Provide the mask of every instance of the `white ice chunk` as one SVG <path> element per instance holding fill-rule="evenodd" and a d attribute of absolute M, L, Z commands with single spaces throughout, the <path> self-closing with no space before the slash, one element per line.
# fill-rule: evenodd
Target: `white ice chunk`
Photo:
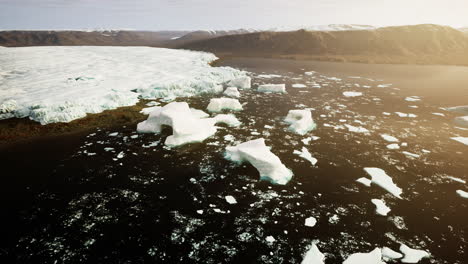
<path fill-rule="evenodd" d="M 395 112 L 399 117 L 404 117 L 413 118 L 417 117 L 417 115 L 409 113 Z"/>
<path fill-rule="evenodd" d="M 457 117 L 454 119 L 455 123 L 463 127 L 468 127 L 468 116 L 460 116 L 462 117 Z"/>
<path fill-rule="evenodd" d="M 228 82 L 229 85 L 241 89 L 250 89 L 251 87 L 251 77 L 245 76 L 244 76 L 232 80 Z"/>
<path fill-rule="evenodd" d="M 199 118 L 199 112 L 191 110 L 186 102 L 172 102 L 152 112 L 149 116 L 147 120 L 142 122 L 137 125 L 137 131 L 140 133 L 160 133 L 163 126 L 168 126 L 172 127 L 173 135 L 167 137 L 164 143 L 168 146 L 177 146 L 189 143 L 201 142 L 216 133 L 217 130 L 215 124 L 220 122 L 224 123 L 228 120 L 229 125 L 236 122 L 231 117 L 227 118 L 225 116 L 212 118 Z"/>
<path fill-rule="evenodd" d="M 302 264 L 325 264 L 324 259 L 325 261 L 325 255 L 321 253 L 315 243 L 314 243 L 306 253 L 301 263 Z"/>
<path fill-rule="evenodd" d="M 395 259 L 399 259 L 403 257 L 403 255 L 402 254 L 391 249 L 387 247 L 383 247 L 382 250 L 382 259 L 385 261 L 393 260 Z"/>
<path fill-rule="evenodd" d="M 308 217 L 310 218 L 306 218 L 305 221 L 305 226 L 312 227 L 314 227 L 315 226 L 317 222 L 316 218 L 312 217 Z"/>
<path fill-rule="evenodd" d="M 369 130 L 365 129 L 367 128 L 361 127 L 359 125 L 359 127 L 346 124 L 345 125 L 348 129 L 348 131 L 358 133 L 369 133 Z"/>
<path fill-rule="evenodd" d="M 310 131 L 315 129 L 316 125 L 312 118 L 312 114 L 310 110 L 309 109 L 305 109 L 303 110 L 290 110 L 287 115 L 285 119 L 286 123 L 290 124 L 289 129 L 294 132 L 298 134 L 303 135 Z"/>
<path fill-rule="evenodd" d="M 401 199 L 402 189 L 397 186 L 393 181 L 391 177 L 387 175 L 385 171 L 379 168 L 375 168 L 369 167 L 363 169 L 372 177 L 371 181 L 387 191 L 396 197 Z"/>
<path fill-rule="evenodd" d="M 468 145 L 468 137 L 451 137 L 451 139 L 466 145 Z"/>
<path fill-rule="evenodd" d="M 237 202 L 235 198 L 233 196 L 229 195 L 224 197 L 226 198 L 225 199 L 227 203 L 232 204 L 237 204 Z"/>
<path fill-rule="evenodd" d="M 381 137 L 385 140 L 389 142 L 399 142 L 398 138 L 392 136 L 387 134 L 381 134 Z"/>
<path fill-rule="evenodd" d="M 145 115 L 148 115 L 155 110 L 161 108 L 160 106 L 154 106 L 150 107 L 144 108 L 139 112 Z"/>
<path fill-rule="evenodd" d="M 230 127 L 237 127 L 241 125 L 241 122 L 232 114 L 218 114 L 212 119 L 215 120 L 215 123 L 222 123 L 227 125 Z"/>
<path fill-rule="evenodd" d="M 67 122 L 84 117 L 89 113 L 97 113 L 119 107 L 136 105 L 140 98 L 147 99 L 161 98 L 165 99 L 209 93 L 222 92 L 222 84 L 230 80 L 245 76 L 244 72 L 227 67 L 213 67 L 208 64 L 217 58 L 213 54 L 193 51 L 146 47 L 104 47 L 90 46 L 60 47 L 38 47 L 0 48 L 0 64 L 3 70 L 11 73 L 8 78 L 2 78 L 0 93 L 0 119 L 15 117 L 27 117 L 42 124 L 61 122 Z M 52 63 L 49 58 L 54 58 Z"/>
<path fill-rule="evenodd" d="M 446 178 L 447 178 L 460 183 L 466 184 L 466 181 L 462 179 L 451 176 L 447 176 Z"/>
<path fill-rule="evenodd" d="M 381 215 L 386 216 L 391 210 L 384 202 L 383 200 L 377 199 L 372 199 L 371 201 L 376 207 L 376 213 Z"/>
<path fill-rule="evenodd" d="M 382 253 L 380 248 L 375 248 L 374 250 L 368 253 L 355 253 L 349 256 L 343 263 L 344 264 L 385 264 L 382 260 Z"/>
<path fill-rule="evenodd" d="M 235 146 L 230 146 L 226 148 L 226 158 L 235 162 L 241 163 L 247 161 L 251 163 L 259 172 L 261 180 L 265 180 L 275 184 L 285 185 L 292 178 L 293 174 L 281 161 L 277 156 L 270 151 L 270 148 L 267 147 L 263 138 L 259 138 L 259 139 L 248 141 Z"/>
<path fill-rule="evenodd" d="M 190 110 L 193 116 L 199 118 L 206 118 L 210 116 L 210 115 L 205 112 L 202 110 L 191 108 L 190 109 Z"/>
<path fill-rule="evenodd" d="M 405 151 L 402 151 L 403 154 L 407 156 L 415 158 L 419 158 L 420 156 L 420 155 Z"/>
<path fill-rule="evenodd" d="M 286 91 L 285 84 L 264 84 L 258 86 L 258 92 L 275 93 L 286 93 Z"/>
<path fill-rule="evenodd" d="M 265 240 L 269 243 L 272 243 L 276 241 L 276 239 L 272 236 L 267 236 Z"/>
<path fill-rule="evenodd" d="M 368 187 L 370 187 L 372 182 L 372 181 L 367 178 L 362 177 L 356 180 L 356 181 Z"/>
<path fill-rule="evenodd" d="M 363 93 L 362 92 L 348 91 L 347 92 L 343 92 L 343 95 L 346 97 L 355 97 L 362 96 Z"/>
<path fill-rule="evenodd" d="M 306 88 L 307 86 L 303 84 L 293 84 L 292 87 L 295 88 Z"/>
<path fill-rule="evenodd" d="M 293 154 L 295 154 L 304 159 L 308 161 L 313 165 L 311 166 L 315 166 L 318 161 L 316 158 L 312 157 L 311 153 L 304 147 L 303 147 L 301 151 L 295 150 L 294 150 Z"/>
<path fill-rule="evenodd" d="M 400 249 L 400 253 L 401 251 L 404 255 L 404 258 L 402 259 L 401 260 L 402 263 L 417 263 L 423 258 L 427 258 L 431 255 L 427 252 L 422 250 L 413 249 L 403 244 L 401 244 Z"/>
<path fill-rule="evenodd" d="M 440 116 L 445 116 L 445 114 L 436 112 L 437 113 L 432 113 L 433 115 Z"/>
<path fill-rule="evenodd" d="M 241 104 L 240 103 L 237 99 L 227 98 L 215 98 L 211 99 L 207 109 L 210 112 L 220 112 L 223 110 L 241 111 L 243 109 Z"/>
<path fill-rule="evenodd" d="M 468 192 L 461 190 L 457 190 L 456 192 L 460 197 L 464 198 L 468 198 Z"/>
<path fill-rule="evenodd" d="M 386 146 L 388 149 L 393 149 L 391 150 L 400 149 L 400 146 L 398 144 L 394 143 L 395 144 L 390 144 Z"/>
<path fill-rule="evenodd" d="M 406 97 L 405 100 L 411 102 L 420 101 L 421 99 L 417 96 L 409 96 L 411 97 Z"/>
<path fill-rule="evenodd" d="M 240 93 L 237 89 L 236 87 L 229 87 L 224 91 L 223 95 L 225 95 L 229 97 L 233 97 L 238 98 L 240 97 Z"/>

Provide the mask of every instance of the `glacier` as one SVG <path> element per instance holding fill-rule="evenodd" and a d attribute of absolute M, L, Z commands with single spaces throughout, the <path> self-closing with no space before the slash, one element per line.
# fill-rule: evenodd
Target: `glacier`
<path fill-rule="evenodd" d="M 105 110 L 134 105 L 141 99 L 171 99 L 208 93 L 223 93 L 223 85 L 233 80 L 237 80 L 239 86 L 247 86 L 246 72 L 227 67 L 212 67 L 209 63 L 217 59 L 214 54 L 194 51 L 144 47 L 103 47 L 80 46 L 70 47 L 62 46 L 58 47 L 28 47 L 12 48 L 0 47 L 0 119 L 27 117 L 42 124 L 61 122 L 67 122 L 84 117 L 89 113 L 99 113 Z"/>

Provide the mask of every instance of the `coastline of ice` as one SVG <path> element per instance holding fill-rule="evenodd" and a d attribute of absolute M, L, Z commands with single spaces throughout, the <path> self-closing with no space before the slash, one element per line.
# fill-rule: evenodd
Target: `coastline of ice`
<path fill-rule="evenodd" d="M 205 93 L 222 93 L 222 84 L 234 80 L 244 80 L 234 84 L 247 87 L 246 73 L 229 67 L 212 67 L 208 64 L 218 58 L 210 53 L 159 48 L 139 47 L 97 47 L 83 46 L 69 47 L 61 46 L 59 47 L 42 47 L 0 48 L 0 64 L 10 77 L 3 78 L 0 84 L 2 91 L 0 95 L 0 119 L 27 117 L 42 124 L 61 122 L 67 122 L 84 117 L 89 113 L 97 113 L 118 107 L 135 105 L 141 97 L 146 99 L 163 98 L 174 98 L 184 96 L 192 96 Z"/>

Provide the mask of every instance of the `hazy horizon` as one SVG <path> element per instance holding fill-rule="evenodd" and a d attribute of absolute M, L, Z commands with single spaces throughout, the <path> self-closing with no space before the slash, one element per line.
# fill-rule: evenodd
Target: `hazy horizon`
<path fill-rule="evenodd" d="M 89 0 L 64 1 L 56 0 L 0 0 L 0 30 L 66 30 L 99 29 L 164 30 L 224 30 L 244 28 L 260 29 L 281 28 L 290 28 L 334 24 L 356 24 L 378 26 L 408 25 L 417 24 L 435 24 L 446 25 L 458 28 L 468 26 L 468 19 L 465 12 L 468 8 L 468 1 L 458 0 L 437 1 L 433 0 L 426 1 L 418 0 L 410 2 L 399 0 L 389 2 L 370 0 L 357 0 L 353 1 L 335 0 L 319 0 L 315 1 L 297 0 L 285 2 L 277 0 L 233 1 L 194 0 L 190 1 L 182 0 L 103 0 L 98 2 Z"/>

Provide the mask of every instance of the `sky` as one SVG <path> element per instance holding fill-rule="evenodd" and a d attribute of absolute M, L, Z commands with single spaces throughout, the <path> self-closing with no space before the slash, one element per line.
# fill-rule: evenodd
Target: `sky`
<path fill-rule="evenodd" d="M 234 1 L 222 0 L 0 0 L 0 29 L 123 29 L 146 30 L 185 30 L 208 29 L 231 29 L 246 28 L 261 29 L 308 26 L 332 24 L 363 24 L 377 26 L 420 24 L 428 23 L 446 25 L 457 27 L 468 27 L 468 0 L 238 0 Z"/>

